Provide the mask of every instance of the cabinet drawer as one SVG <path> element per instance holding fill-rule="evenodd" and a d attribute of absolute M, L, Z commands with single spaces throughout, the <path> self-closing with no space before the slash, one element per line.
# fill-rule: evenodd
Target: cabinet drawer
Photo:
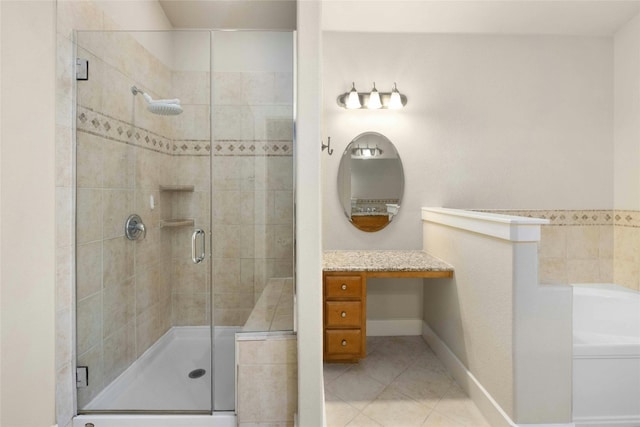
<path fill-rule="evenodd" d="M 360 276 L 325 276 L 325 298 L 361 298 L 362 294 L 362 280 Z"/>
<path fill-rule="evenodd" d="M 326 327 L 353 327 L 358 328 L 361 326 L 362 316 L 362 303 L 359 301 L 327 301 L 325 304 L 325 315 Z"/>
<path fill-rule="evenodd" d="M 343 330 L 325 330 L 325 352 L 329 355 L 350 355 L 359 356 L 362 348 L 362 334 L 360 329 L 347 329 Z"/>

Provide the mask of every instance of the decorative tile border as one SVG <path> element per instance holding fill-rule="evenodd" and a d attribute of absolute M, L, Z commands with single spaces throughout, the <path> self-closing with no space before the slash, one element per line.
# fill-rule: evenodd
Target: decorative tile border
<path fill-rule="evenodd" d="M 293 156 L 293 143 L 289 140 L 285 141 L 273 140 L 218 140 L 213 142 L 213 156 L 220 156 Z"/>
<path fill-rule="evenodd" d="M 148 130 L 133 126 L 129 123 L 92 110 L 82 106 L 78 106 L 76 121 L 77 130 L 116 141 L 162 153 L 171 154 L 173 144 L 172 140 Z"/>
<path fill-rule="evenodd" d="M 171 150 L 171 155 L 180 156 L 209 156 L 211 150 L 211 146 L 209 140 L 173 140 Z"/>
<path fill-rule="evenodd" d="M 626 227 L 640 228 L 640 211 L 618 210 L 476 210 L 478 211 L 535 218 L 550 219 L 550 226 L 557 226 L 612 225 Z"/>
<path fill-rule="evenodd" d="M 556 226 L 582 226 L 613 225 L 614 214 L 612 210 L 478 210 L 485 212 L 534 218 L 547 219 L 551 222 L 549 225 Z"/>
<path fill-rule="evenodd" d="M 614 218 L 614 222 L 615 226 L 631 227 L 636 228 L 640 228 L 640 211 L 615 210 L 613 212 Z"/>
<path fill-rule="evenodd" d="M 286 156 L 291 157 L 293 153 L 293 144 L 291 140 L 226 140 L 214 141 L 212 148 L 209 140 L 173 140 L 146 129 L 134 126 L 121 120 L 95 111 L 86 107 L 78 106 L 76 121 L 77 130 L 108 139 L 170 155 L 179 156 L 209 156 L 212 151 L 214 156 L 224 156 L 263 157 Z"/>

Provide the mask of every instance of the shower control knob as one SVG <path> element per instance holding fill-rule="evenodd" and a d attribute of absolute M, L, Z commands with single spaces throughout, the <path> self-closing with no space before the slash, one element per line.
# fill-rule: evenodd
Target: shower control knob
<path fill-rule="evenodd" d="M 342 284 L 341 287 L 342 290 L 346 290 L 347 289 L 347 285 L 346 284 Z"/>
<path fill-rule="evenodd" d="M 342 340 L 341 343 L 342 346 L 346 346 L 347 345 L 347 341 L 346 340 Z"/>
<path fill-rule="evenodd" d="M 144 239 L 146 235 L 146 228 L 142 221 L 141 217 L 136 214 L 131 214 L 127 219 L 125 225 L 125 234 L 128 240 L 135 240 Z"/>
<path fill-rule="evenodd" d="M 344 318 L 346 317 L 346 312 L 342 311 L 344 312 L 341 312 L 341 317 Z"/>

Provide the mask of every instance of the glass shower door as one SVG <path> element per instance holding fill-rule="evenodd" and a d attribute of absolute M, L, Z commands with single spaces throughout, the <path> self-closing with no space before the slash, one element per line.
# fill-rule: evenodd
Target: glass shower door
<path fill-rule="evenodd" d="M 207 31 L 173 32 L 80 32 L 76 33 L 77 57 L 89 62 L 88 80 L 78 80 L 76 92 L 76 348 L 79 377 L 87 380 L 78 387 L 78 409 L 80 413 L 111 412 L 177 412 L 208 413 L 212 412 L 211 253 L 211 179 L 210 70 L 211 34 Z"/>
<path fill-rule="evenodd" d="M 259 396 L 252 387 L 242 387 L 242 377 L 255 382 L 257 371 L 265 374 L 274 367 L 260 366 L 255 348 L 246 340 L 248 333 L 260 332 L 258 340 L 269 340 L 268 334 L 293 330 L 293 199 L 294 143 L 293 139 L 294 37 L 291 31 L 214 31 L 212 37 L 212 205 L 214 325 L 217 337 L 228 335 L 240 353 L 236 357 L 237 365 L 233 363 L 233 352 L 224 351 L 222 339 L 216 338 L 214 344 L 216 371 L 214 410 L 234 410 L 234 396 L 218 383 L 226 373 L 238 377 L 238 408 L 259 405 L 246 404 L 246 395 Z M 219 366 L 226 357 L 231 357 L 231 370 Z"/>

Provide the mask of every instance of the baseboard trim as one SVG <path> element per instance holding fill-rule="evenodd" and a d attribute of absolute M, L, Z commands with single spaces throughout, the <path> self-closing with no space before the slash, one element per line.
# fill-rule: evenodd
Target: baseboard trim
<path fill-rule="evenodd" d="M 613 417 L 609 418 L 603 417 L 583 417 L 574 419 L 575 427 L 636 427 L 640 426 L 640 417 Z"/>
<path fill-rule="evenodd" d="M 471 398 L 492 427 L 575 427 L 574 423 L 552 424 L 516 424 L 510 418 L 482 385 L 440 338 L 435 333 L 426 322 L 422 322 L 422 335 L 436 355 L 445 365 L 456 381 Z"/>
<path fill-rule="evenodd" d="M 367 320 L 366 326 L 367 330 L 367 336 L 420 336 L 422 333 L 422 325 L 423 321 L 420 319 L 391 319 L 387 320 Z"/>

